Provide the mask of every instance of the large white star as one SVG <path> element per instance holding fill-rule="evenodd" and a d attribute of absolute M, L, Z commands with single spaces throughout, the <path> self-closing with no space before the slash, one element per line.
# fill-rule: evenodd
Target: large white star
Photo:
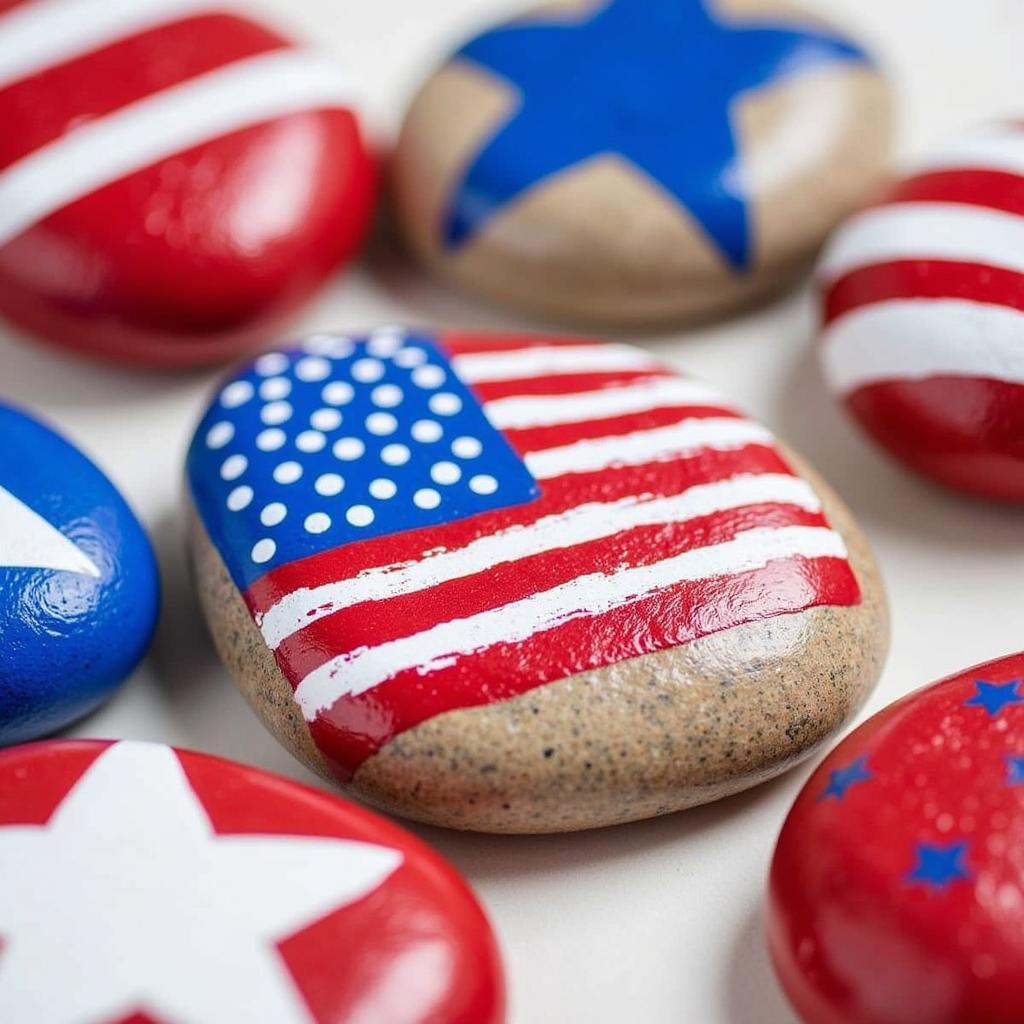
<path fill-rule="evenodd" d="M 275 943 L 378 887 L 403 861 L 396 849 L 356 841 L 295 836 L 217 835 L 170 747 L 124 741 L 107 749 L 80 778 L 45 826 L 0 826 L 0 1020 L 49 1024 L 78 1024 L 119 1018 L 133 1011 L 145 1011 L 167 1021 L 194 1024 L 309 1022 L 313 1018 Z"/>
<path fill-rule="evenodd" d="M 9 491 L 0 486 L 0 567 L 24 567 L 53 569 L 99 577 L 101 573 L 93 561 L 78 547 L 48 522 Z"/>

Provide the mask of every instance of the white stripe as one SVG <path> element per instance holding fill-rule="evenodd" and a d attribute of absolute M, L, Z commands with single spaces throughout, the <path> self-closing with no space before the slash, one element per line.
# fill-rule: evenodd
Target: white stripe
<path fill-rule="evenodd" d="M 285 50 L 239 61 L 133 103 L 112 114 L 86 124 L 23 158 L 0 173 L 0 246 L 55 211 L 101 187 L 172 154 L 233 131 L 297 111 L 345 105 L 350 95 L 333 62 L 316 59 L 301 51 Z"/>
<path fill-rule="evenodd" d="M 981 263 L 1024 272 L 1024 217 L 1011 213 L 954 203 L 897 203 L 862 212 L 847 223 L 827 249 L 818 273 L 827 282 L 860 267 L 898 259 L 942 259 Z"/>
<path fill-rule="evenodd" d="M 649 354 L 630 346 L 614 344 L 597 344 L 593 345 L 540 347 L 508 351 L 475 353 L 456 356 L 451 362 L 458 375 L 466 384 L 541 377 L 548 375 L 582 374 L 620 370 L 665 370 L 664 366 Z"/>
<path fill-rule="evenodd" d="M 724 543 L 685 552 L 651 565 L 628 568 L 612 574 L 595 573 L 465 619 L 444 622 L 419 633 L 335 658 L 303 678 L 294 695 L 306 719 L 313 720 L 319 712 L 329 708 L 341 697 L 362 694 L 405 670 L 416 669 L 422 676 L 454 664 L 459 658 L 501 643 L 515 643 L 578 618 L 595 616 L 636 602 L 659 591 L 682 583 L 756 570 L 777 559 L 801 556 L 808 558 L 847 557 L 844 543 L 837 533 L 822 527 L 791 526 L 774 529 L 751 529 Z"/>
<path fill-rule="evenodd" d="M 956 299 L 892 300 L 857 308 L 836 319 L 824 332 L 821 355 L 826 378 L 833 389 L 842 395 L 862 386 L 887 380 L 919 380 L 937 376 L 960 376 L 988 378 L 1024 384 L 1024 313 L 1011 308 Z"/>
<path fill-rule="evenodd" d="M 676 378 L 655 378 L 627 386 L 567 395 L 516 396 L 499 399 L 486 403 L 484 408 L 490 423 L 500 429 L 519 429 L 587 421 L 675 406 L 700 405 L 729 406 L 714 389 L 699 382 Z"/>
<path fill-rule="evenodd" d="M 820 500 L 807 482 L 797 477 L 778 474 L 744 474 L 719 482 L 695 486 L 681 494 L 668 497 L 630 497 L 607 503 L 591 503 L 478 539 L 460 549 L 435 553 L 425 559 L 370 568 L 351 578 L 312 588 L 301 588 L 285 596 L 257 619 L 266 643 L 274 650 L 290 635 L 335 612 L 368 601 L 378 602 L 420 591 L 487 570 L 496 565 L 603 539 L 638 527 L 679 522 L 760 503 L 781 503 L 817 512 L 821 507 Z"/>
<path fill-rule="evenodd" d="M 708 418 L 684 420 L 680 423 L 645 431 L 578 441 L 570 444 L 527 453 L 525 457 L 526 465 L 535 479 L 542 480 L 566 474 L 591 472 L 610 467 L 634 465 L 682 457 L 702 449 L 731 450 L 750 444 L 771 445 L 774 441 L 772 434 L 762 426 L 744 419 Z"/>
<path fill-rule="evenodd" d="M 0 16 L 0 87 L 109 44 L 117 40 L 190 15 L 197 12 L 223 9 L 224 5 L 209 0 L 74 0 L 36 0 Z"/>
<path fill-rule="evenodd" d="M 915 173 L 965 169 L 1001 171 L 1024 176 L 1024 131 L 1014 131 L 1003 126 L 996 130 L 968 136 L 952 144 L 927 160 L 916 169 Z"/>

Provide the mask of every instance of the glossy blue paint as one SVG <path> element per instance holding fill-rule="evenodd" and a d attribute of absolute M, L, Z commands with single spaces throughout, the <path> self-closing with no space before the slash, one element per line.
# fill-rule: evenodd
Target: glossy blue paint
<path fill-rule="evenodd" d="M 62 728 L 101 704 L 129 674 L 146 651 L 156 623 L 159 601 L 158 571 L 152 548 L 139 522 L 111 482 L 84 455 L 48 427 L 9 405 L 0 404 L 0 711 L 0 745 L 24 742 Z"/>

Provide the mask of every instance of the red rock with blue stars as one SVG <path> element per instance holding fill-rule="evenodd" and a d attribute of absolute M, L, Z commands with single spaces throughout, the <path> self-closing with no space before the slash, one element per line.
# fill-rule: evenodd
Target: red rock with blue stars
<path fill-rule="evenodd" d="M 802 1019 L 810 1024 L 1005 1024 L 1020 1021 L 1024 995 L 1024 690 L 1024 654 L 1015 654 L 971 668 L 909 695 L 871 718 L 833 751 L 810 778 L 795 803 L 780 835 L 771 869 L 768 908 L 769 943 L 778 976 Z"/>

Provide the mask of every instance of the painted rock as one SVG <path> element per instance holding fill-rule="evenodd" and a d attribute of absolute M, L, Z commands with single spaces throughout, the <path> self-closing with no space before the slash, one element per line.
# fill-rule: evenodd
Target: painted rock
<path fill-rule="evenodd" d="M 917 692 L 878 713 L 839 745 L 813 774 L 796 801 L 780 836 L 771 871 L 769 934 L 776 969 L 803 1020 L 817 1024 L 1017 1024 L 1024 999 L 1024 875 L 1020 842 L 1024 821 L 1024 655 L 1016 654 L 972 668 Z"/>
<path fill-rule="evenodd" d="M 498 831 L 562 831 L 637 819 L 717 798 L 780 772 L 827 738 L 858 706 L 877 677 L 886 643 L 886 616 L 874 563 L 846 510 L 813 474 L 801 476 L 764 428 L 744 418 L 706 386 L 675 375 L 644 352 L 628 346 L 541 338 L 412 333 L 388 327 L 360 340 L 320 335 L 297 349 L 268 353 L 225 383 L 200 424 L 187 460 L 195 509 L 194 552 L 200 596 L 221 654 L 251 703 L 276 735 L 306 764 L 395 813 L 454 827 Z"/>
<path fill-rule="evenodd" d="M 369 220 L 374 172 L 338 71 L 264 26 L 196 0 L 138 0 L 120 5 L 103 0 L 0 0 L 0 313 L 32 332 L 86 354 L 156 366 L 214 362 L 267 338 L 353 250 Z"/>
<path fill-rule="evenodd" d="M 0 402 L 0 622 L 0 745 L 21 742 L 62 728 L 104 702 L 143 657 L 155 626 L 160 599 L 156 560 L 143 529 L 112 483 L 79 451 L 41 423 Z"/>
<path fill-rule="evenodd" d="M 401 219 L 414 250 L 441 273 L 498 300 L 561 318 L 623 324 L 719 314 L 778 290 L 804 271 L 829 230 L 873 188 L 888 155 L 890 111 L 888 87 L 865 52 L 848 38 L 785 0 L 559 0 L 470 40 L 424 85 L 410 108 L 397 147 L 393 177 Z"/>
<path fill-rule="evenodd" d="M 135 742 L 50 741 L 0 753 L 0 855 L 5 892 L 0 904 L 0 1015 L 5 1020 L 68 1024 L 175 1021 L 204 1024 L 238 1020 L 296 1024 L 451 1022 L 455 1024 L 499 1024 L 503 1019 L 503 983 L 497 949 L 487 921 L 466 885 L 437 855 L 402 830 L 347 802 L 250 767 L 161 745 Z"/>
<path fill-rule="evenodd" d="M 870 435 L 909 467 L 948 486 L 989 498 L 1024 502 L 1024 251 L 1024 125 L 997 125 L 956 142 L 892 188 L 878 202 L 851 219 L 832 241 L 821 266 L 824 325 L 820 351 L 828 384 Z"/>

